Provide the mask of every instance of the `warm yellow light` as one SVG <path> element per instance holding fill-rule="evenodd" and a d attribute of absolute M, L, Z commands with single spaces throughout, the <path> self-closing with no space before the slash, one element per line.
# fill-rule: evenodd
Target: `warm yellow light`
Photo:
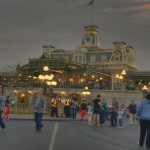
<path fill-rule="evenodd" d="M 115 76 L 116 79 L 119 79 L 119 75 L 117 73 Z"/>
<path fill-rule="evenodd" d="M 85 87 L 85 90 L 88 90 L 88 87 Z"/>
<path fill-rule="evenodd" d="M 84 91 L 83 90 L 82 95 L 89 95 L 92 94 L 88 91 Z"/>
<path fill-rule="evenodd" d="M 123 80 L 123 76 L 121 74 L 119 77 L 120 80 Z"/>
<path fill-rule="evenodd" d="M 47 83 L 46 81 L 47 85 L 52 85 L 56 86 L 57 84 L 57 82 L 55 81 L 47 81 Z"/>
<path fill-rule="evenodd" d="M 21 93 L 21 97 L 25 97 L 25 94 L 23 93 Z"/>
<path fill-rule="evenodd" d="M 39 75 L 38 77 L 40 80 L 44 80 L 44 76 L 43 75 Z"/>
<path fill-rule="evenodd" d="M 47 81 L 48 80 L 50 76 L 49 75 L 45 75 L 44 77 Z"/>
<path fill-rule="evenodd" d="M 147 86 L 145 84 L 142 89 L 143 90 L 147 90 Z"/>
<path fill-rule="evenodd" d="M 124 69 L 121 74 L 124 75 L 126 75 L 126 71 Z"/>
<path fill-rule="evenodd" d="M 75 80 L 71 78 L 70 77 L 70 82 L 73 82 Z"/>
<path fill-rule="evenodd" d="M 52 74 L 49 75 L 53 78 L 54 78 L 54 75 Z"/>
<path fill-rule="evenodd" d="M 56 81 L 52 81 L 52 85 L 57 85 L 57 82 Z"/>
<path fill-rule="evenodd" d="M 82 82 L 85 80 L 82 78 L 81 81 Z"/>
<path fill-rule="evenodd" d="M 32 91 L 30 90 L 27 91 L 29 92 L 27 93 L 32 94 Z"/>
<path fill-rule="evenodd" d="M 44 66 L 43 69 L 44 71 L 48 71 L 49 69 L 49 67 L 48 66 Z"/>

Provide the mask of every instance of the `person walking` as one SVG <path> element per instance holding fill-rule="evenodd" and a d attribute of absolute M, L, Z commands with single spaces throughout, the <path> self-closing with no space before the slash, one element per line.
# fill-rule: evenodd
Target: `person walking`
<path fill-rule="evenodd" d="M 8 121 L 9 120 L 10 108 L 10 99 L 9 101 L 10 96 L 7 96 L 5 103 L 5 107 L 3 119 L 4 121 Z"/>
<path fill-rule="evenodd" d="M 150 94 L 149 92 L 146 96 L 146 98 L 142 99 L 137 105 L 136 113 L 137 117 L 138 118 L 139 118 L 140 127 L 140 131 L 139 146 L 141 148 L 143 147 L 145 139 L 146 137 L 146 141 L 145 143 L 147 150 L 150 150 Z"/>
<path fill-rule="evenodd" d="M 3 121 L 2 116 L 3 113 L 5 108 L 5 104 L 6 98 L 5 94 L 4 89 L 1 85 L 0 88 L 0 126 L 3 130 L 6 126 Z"/>
<path fill-rule="evenodd" d="M 136 107 L 137 107 L 135 103 L 134 104 L 134 100 L 132 100 L 131 103 L 128 108 L 130 115 L 130 123 L 131 125 L 134 124 L 135 120 L 136 111 Z"/>
<path fill-rule="evenodd" d="M 42 121 L 43 113 L 47 112 L 46 111 L 46 106 L 47 102 L 45 97 L 43 95 L 41 89 L 39 92 L 38 90 L 38 94 L 37 97 L 35 101 L 34 108 L 34 117 L 36 125 L 36 127 L 34 128 L 36 128 L 35 132 L 39 132 L 43 126 Z"/>

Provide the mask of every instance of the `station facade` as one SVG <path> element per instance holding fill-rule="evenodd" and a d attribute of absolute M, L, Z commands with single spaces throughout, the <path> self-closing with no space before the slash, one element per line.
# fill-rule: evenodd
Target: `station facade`
<path fill-rule="evenodd" d="M 0 78 L 1 83 L 5 86 L 16 88 L 23 87 L 26 89 L 33 88 L 39 88 L 43 86 L 43 81 L 39 80 L 38 76 L 42 74 L 44 75 L 49 74 L 54 74 L 53 82 L 54 81 L 58 82 L 56 86 L 50 86 L 48 92 L 54 92 L 49 90 L 58 89 L 60 90 L 54 90 L 56 93 L 64 90 L 59 89 L 64 89 L 67 91 L 71 90 L 71 91 L 79 89 L 81 91 L 86 87 L 90 90 L 95 90 L 112 91 L 116 90 L 127 91 L 142 91 L 143 86 L 147 86 L 148 91 L 150 86 L 150 71 L 140 71 L 135 64 L 135 59 L 134 50 L 132 46 L 128 45 L 122 41 L 112 43 L 112 47 L 108 49 L 103 48 L 101 42 L 101 29 L 97 26 L 85 26 L 81 40 L 81 44 L 72 50 L 68 50 L 56 49 L 55 46 L 49 45 L 43 45 L 43 49 L 39 58 L 35 58 L 29 59 L 27 64 L 23 65 L 22 66 L 18 64 L 15 73 L 1 73 Z M 46 73 L 43 69 L 44 65 L 50 68 Z M 121 78 L 116 78 L 116 75 L 123 77 Z M 124 71 L 127 73 L 122 75 L 122 71 Z M 73 92 L 74 96 L 77 93 Z M 82 93 L 80 92 L 77 94 L 79 95 Z"/>

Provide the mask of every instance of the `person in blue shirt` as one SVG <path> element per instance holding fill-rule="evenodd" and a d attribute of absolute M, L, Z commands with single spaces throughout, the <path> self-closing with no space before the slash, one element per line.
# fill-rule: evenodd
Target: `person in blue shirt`
<path fill-rule="evenodd" d="M 35 101 L 34 108 L 34 117 L 36 125 L 36 132 L 39 132 L 43 126 L 42 121 L 43 113 L 47 112 L 46 111 L 46 107 L 47 103 L 45 96 L 44 97 L 41 90 L 39 90 L 37 94 L 37 97 Z"/>
<path fill-rule="evenodd" d="M 117 117 L 117 113 L 119 105 L 118 100 L 117 102 L 116 97 L 113 97 L 112 100 L 112 107 L 110 115 L 111 113 L 111 127 L 117 127 L 117 123 L 118 121 Z"/>
<path fill-rule="evenodd" d="M 4 90 L 4 89 L 1 85 L 0 88 L 0 126 L 3 130 L 6 126 L 3 121 L 2 116 L 2 115 L 4 112 L 5 106 L 6 96 Z"/>
<path fill-rule="evenodd" d="M 142 148 L 144 144 L 145 139 L 146 137 L 146 141 L 145 143 L 147 150 L 150 150 L 150 94 L 149 92 L 146 96 L 146 98 L 141 100 L 137 105 L 136 113 L 137 117 L 138 119 L 139 117 L 140 127 L 140 132 L 139 147 L 141 147 Z"/>

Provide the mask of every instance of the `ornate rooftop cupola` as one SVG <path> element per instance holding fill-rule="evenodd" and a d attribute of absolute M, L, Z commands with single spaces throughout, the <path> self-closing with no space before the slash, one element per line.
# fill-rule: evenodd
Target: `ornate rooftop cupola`
<path fill-rule="evenodd" d="M 100 48 L 101 47 L 100 40 L 100 28 L 97 26 L 85 26 L 84 30 L 85 28 L 85 33 L 84 33 L 81 46 L 84 47 L 96 47 Z"/>
<path fill-rule="evenodd" d="M 44 45 L 43 48 L 43 55 L 45 55 L 45 57 L 50 58 L 51 54 L 51 52 L 55 50 L 55 47 L 51 45 Z"/>

